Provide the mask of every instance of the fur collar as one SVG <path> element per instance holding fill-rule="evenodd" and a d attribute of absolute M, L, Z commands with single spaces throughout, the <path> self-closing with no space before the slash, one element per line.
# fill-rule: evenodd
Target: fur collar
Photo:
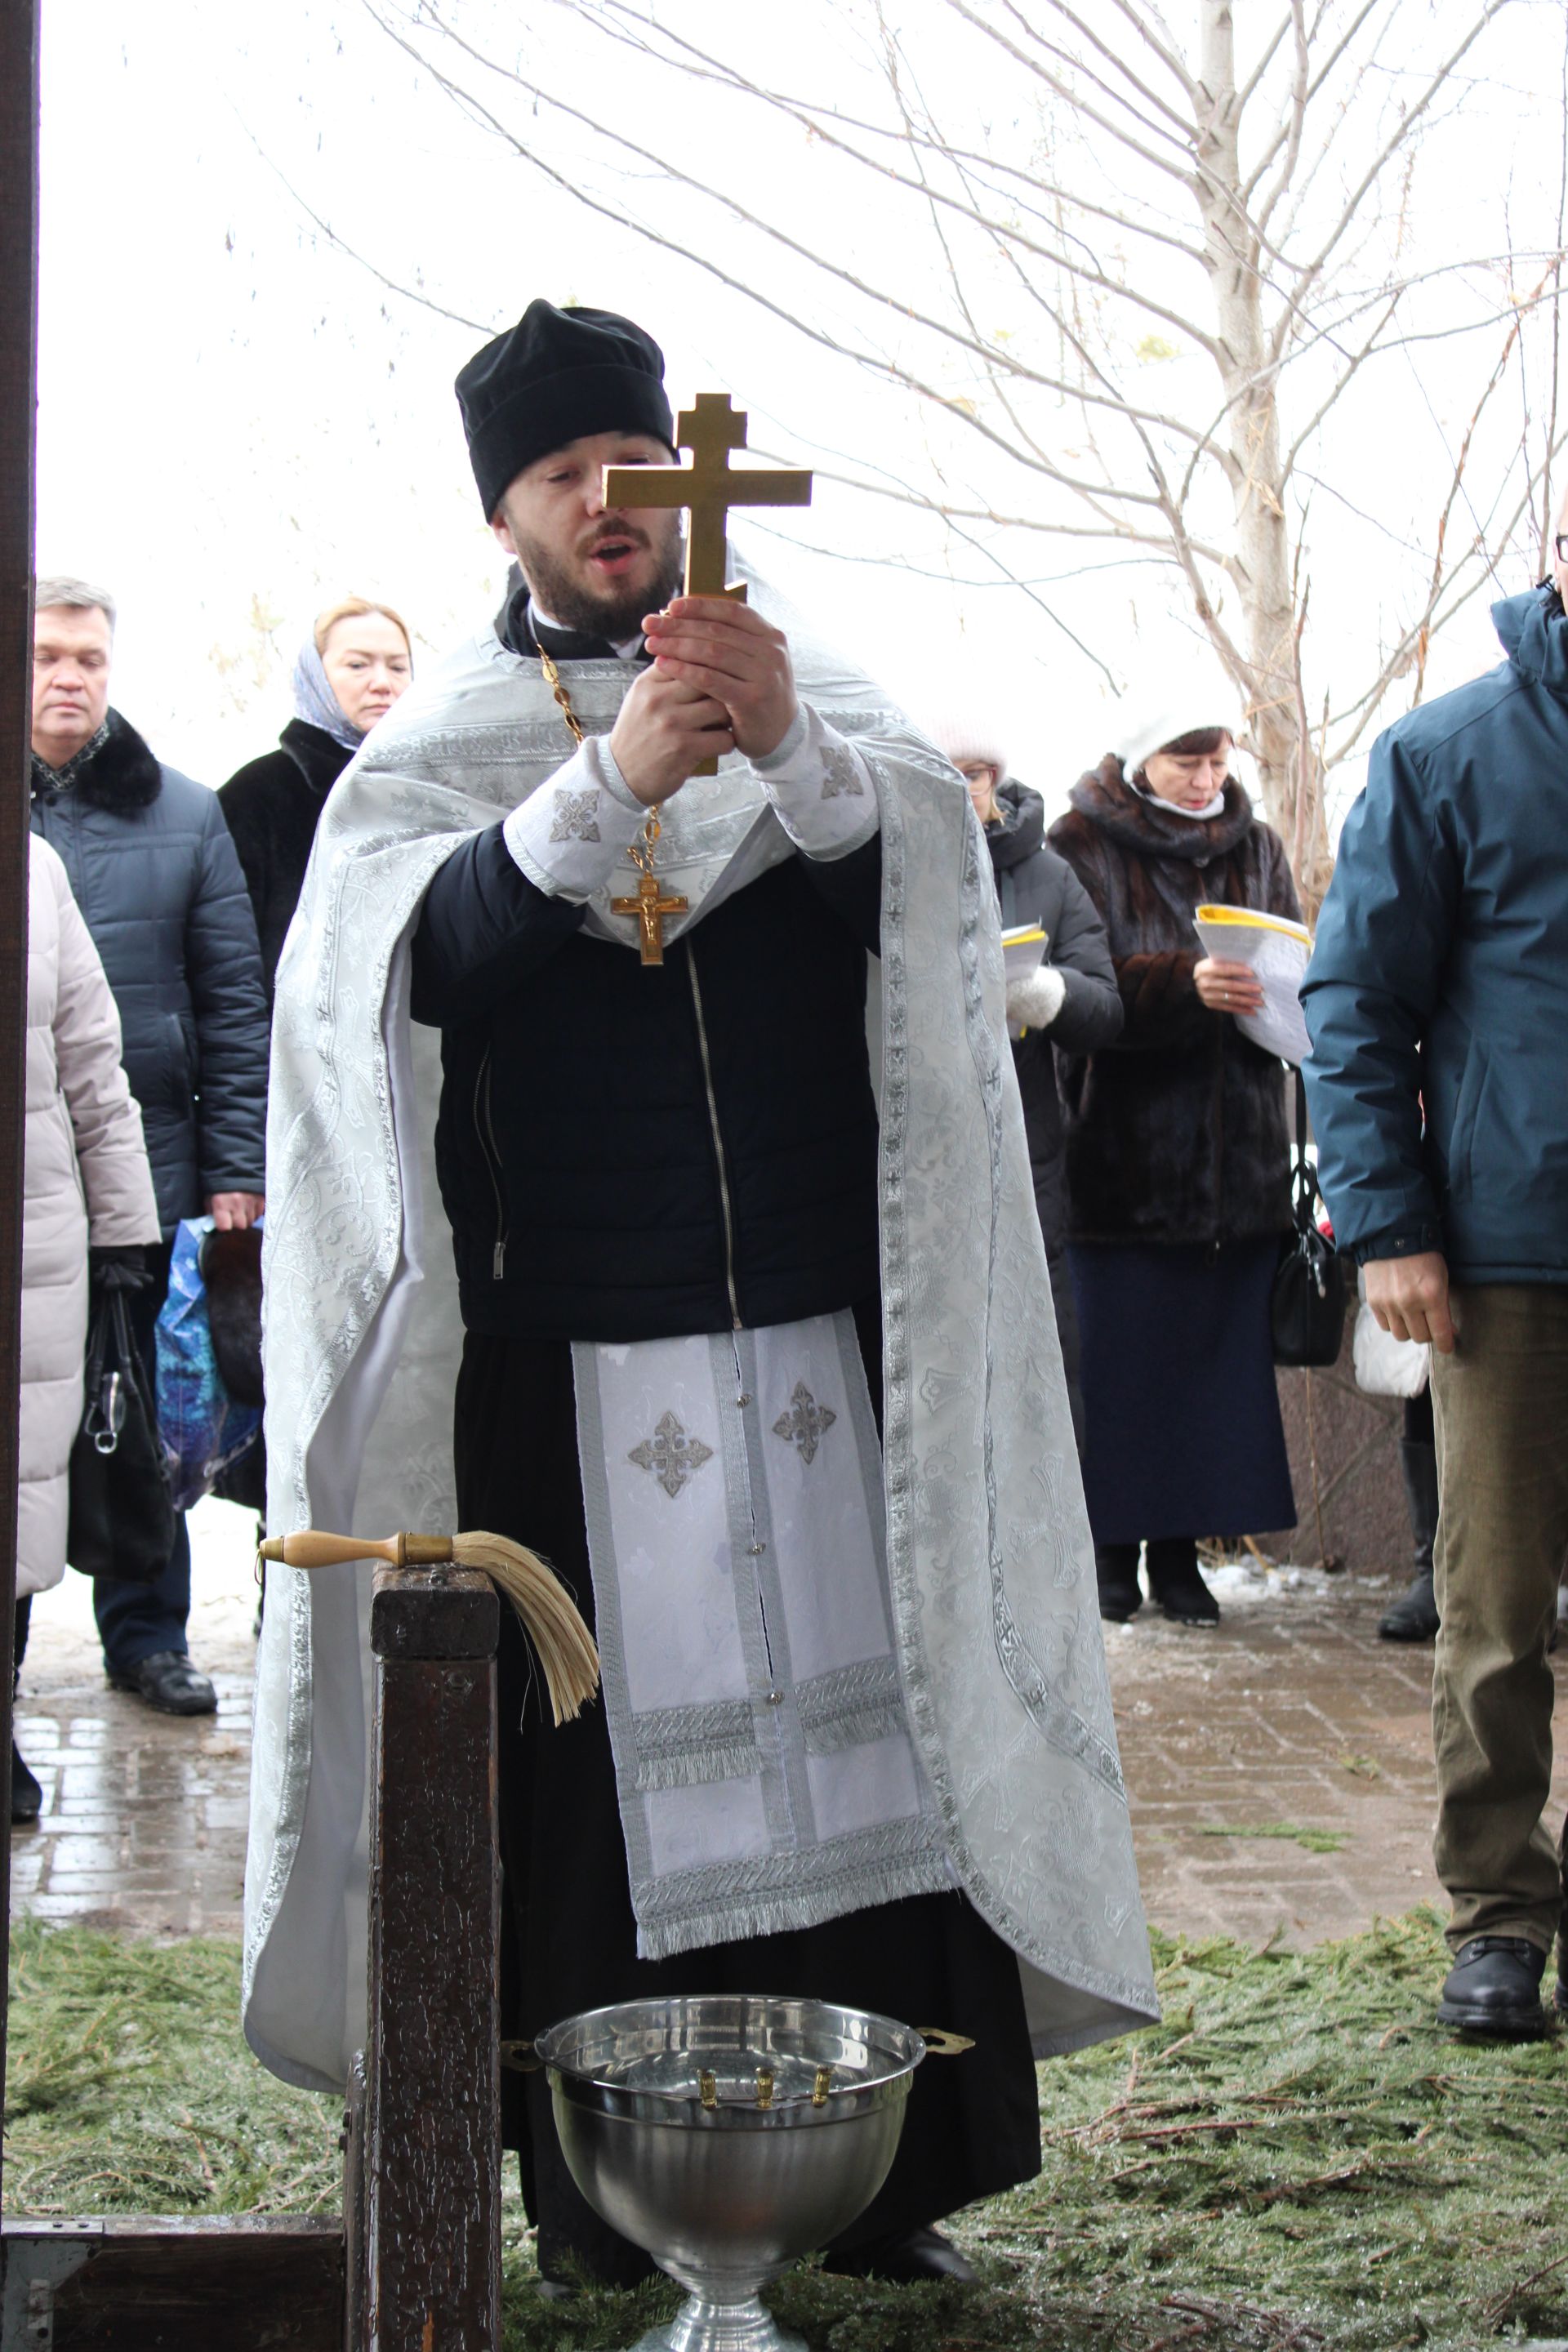
<path fill-rule="evenodd" d="M 282 750 L 288 754 L 310 789 L 324 799 L 354 754 L 317 725 L 295 716 L 283 728 L 279 740 Z"/>
<path fill-rule="evenodd" d="M 1223 809 L 1214 818 L 1196 820 L 1168 813 L 1132 790 L 1123 776 L 1120 761 L 1109 753 L 1095 770 L 1085 774 L 1069 795 L 1071 806 L 1123 847 L 1142 857 L 1210 862 L 1236 848 L 1254 824 L 1254 814 L 1248 795 L 1234 776 L 1226 781 Z"/>
<path fill-rule="evenodd" d="M 102 745 L 71 775 L 67 788 L 81 803 L 121 814 L 151 805 L 159 796 L 163 782 L 161 765 L 140 734 L 116 710 L 110 709 Z M 35 760 L 33 768 L 35 793 L 48 793 L 49 769 Z"/>

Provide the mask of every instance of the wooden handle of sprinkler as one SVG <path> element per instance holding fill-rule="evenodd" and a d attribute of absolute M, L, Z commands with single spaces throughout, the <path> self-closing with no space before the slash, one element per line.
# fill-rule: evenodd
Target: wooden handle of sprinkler
<path fill-rule="evenodd" d="M 454 1540 L 449 1537 L 426 1537 L 403 1534 L 382 1539 L 350 1537 L 306 1529 L 282 1538 L 266 1538 L 258 1548 L 261 1559 L 305 1570 L 375 1558 L 395 1568 L 450 1563 Z"/>

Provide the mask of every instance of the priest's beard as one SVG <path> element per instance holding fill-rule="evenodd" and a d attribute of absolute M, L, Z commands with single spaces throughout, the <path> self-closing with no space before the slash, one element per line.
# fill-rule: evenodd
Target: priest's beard
<path fill-rule="evenodd" d="M 644 616 L 663 607 L 681 588 L 685 544 L 677 515 L 660 519 L 653 531 L 629 524 L 614 534 L 649 547 L 657 558 L 663 556 L 651 584 L 637 587 L 614 583 L 603 589 L 568 571 L 558 556 L 542 542 L 513 531 L 519 562 L 540 612 L 564 629 L 604 637 L 613 643 L 639 635 Z M 668 534 L 662 551 L 658 541 Z"/>

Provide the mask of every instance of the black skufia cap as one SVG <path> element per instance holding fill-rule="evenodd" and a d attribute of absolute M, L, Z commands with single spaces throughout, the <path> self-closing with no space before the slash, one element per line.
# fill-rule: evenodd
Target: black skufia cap
<path fill-rule="evenodd" d="M 632 321 L 613 313 L 584 308 L 558 308 L 540 299 L 531 304 L 517 325 L 487 345 L 459 371 L 455 386 L 487 521 L 495 512 L 510 481 L 538 458 L 580 437 L 606 431 L 646 433 L 674 447 L 672 414 L 663 385 L 664 357 L 656 341 Z"/>

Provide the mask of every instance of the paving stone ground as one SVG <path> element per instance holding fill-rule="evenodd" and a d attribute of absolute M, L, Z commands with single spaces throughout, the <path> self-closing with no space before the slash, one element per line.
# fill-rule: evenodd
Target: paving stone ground
<path fill-rule="evenodd" d="M 1213 1632 L 1173 1627 L 1149 1613 L 1105 1633 L 1148 1916 L 1166 1931 L 1310 1943 L 1441 1896 L 1429 1863 L 1433 1788 L 1427 1705 L 1432 1652 L 1379 1643 L 1374 1624 L 1395 1588 L 1383 1580 L 1234 1567 L 1218 1573 L 1224 1619 Z M 20 1746 L 46 1790 L 42 1822 L 12 1838 L 13 1900 L 17 1908 L 142 1936 L 238 1935 L 246 1833 L 250 1679 L 254 1645 L 253 1518 L 232 1507 L 208 1501 L 193 1515 L 194 1588 L 191 1651 L 218 1685 L 217 1718 L 174 1721 L 105 1686 L 86 1584 L 75 1576 L 37 1603 L 17 1715 Z M 1567 1650 L 1559 1656 L 1558 1813 L 1568 1798 Z M 1234 1835 L 1279 1826 L 1344 1834 L 1339 1851 L 1313 1852 L 1292 1838 Z"/>

